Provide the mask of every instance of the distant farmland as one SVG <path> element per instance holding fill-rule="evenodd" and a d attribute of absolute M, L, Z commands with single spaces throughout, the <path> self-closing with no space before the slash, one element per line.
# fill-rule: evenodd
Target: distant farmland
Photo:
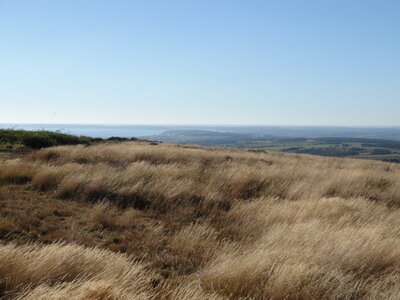
<path fill-rule="evenodd" d="M 266 150 L 306 154 L 310 154 L 323 156 L 355 158 L 372 159 L 393 162 L 400 162 L 400 141 L 380 139 L 338 137 L 304 138 L 296 137 L 298 138 L 283 137 L 267 136 L 259 134 L 253 134 L 226 132 L 191 130 L 169 131 L 152 138 L 160 141 L 203 145 L 208 146 L 216 146 L 232 148 L 244 148 L 260 150 Z"/>

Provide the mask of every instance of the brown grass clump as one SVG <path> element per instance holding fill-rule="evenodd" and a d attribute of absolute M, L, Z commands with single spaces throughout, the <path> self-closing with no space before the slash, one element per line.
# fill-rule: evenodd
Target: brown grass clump
<path fill-rule="evenodd" d="M 43 191 L 50 190 L 58 187 L 63 178 L 72 172 L 78 172 L 83 168 L 79 165 L 67 164 L 60 168 L 49 165 L 47 168 L 44 168 L 35 174 L 35 175 L 32 179 L 32 183 L 38 188 Z"/>
<path fill-rule="evenodd" d="M 127 209 L 123 211 L 118 210 L 115 206 L 106 201 L 102 201 L 95 204 L 88 212 L 87 217 L 88 222 L 93 224 L 93 226 L 108 229 L 115 229 L 120 227 L 124 228 L 128 228 L 134 225 L 139 214 L 137 210 L 131 209 Z"/>
<path fill-rule="evenodd" d="M 210 252 L 215 249 L 217 238 L 217 232 L 212 227 L 198 224 L 193 224 L 195 225 L 190 225 L 184 228 L 175 234 L 170 240 L 169 246 L 177 253 L 185 256 L 198 254 L 201 255 L 207 254 L 208 250 Z"/>
<path fill-rule="evenodd" d="M 249 296 L 259 299 L 294 297 L 305 299 L 338 297 L 348 299 L 364 297 L 371 299 L 380 294 L 386 299 L 391 298 L 395 299 L 399 292 L 399 285 L 393 286 L 393 280 L 399 277 L 400 265 L 399 212 L 394 213 L 382 206 L 360 199 L 347 200 L 334 198 L 332 199 L 310 200 L 300 202 L 280 201 L 273 199 L 260 199 L 248 204 L 244 204 L 231 212 L 227 219 L 233 222 L 228 229 L 231 234 L 243 231 L 238 237 L 245 242 L 238 243 L 239 247 L 224 250 L 219 256 L 200 272 L 200 279 L 207 288 L 233 298 Z"/>
<path fill-rule="evenodd" d="M 18 246 L 9 244 L 0 246 L 0 262 L 1 268 L 0 272 L 1 288 L 1 294 L 9 298 L 16 294 L 18 299 L 70 299 L 71 295 L 73 299 L 149 299 L 150 295 L 146 293 L 151 283 L 152 275 L 146 272 L 143 265 L 133 262 L 127 257 L 103 250 L 72 245 L 55 244 L 43 247 L 35 246 Z"/>
<path fill-rule="evenodd" d="M 39 167 L 35 163 L 31 163 L 24 161 L 19 160 L 21 159 L 15 159 L 11 160 L 3 160 L 5 161 L 0 160 L 0 183 L 13 183 L 20 184 L 25 183 L 30 181 L 36 173 Z"/>
<path fill-rule="evenodd" d="M 0 162 L 0 236 L 5 242 L 0 247 L 0 277 L 2 296 L 11 299 L 164 299 L 398 299 L 400 290 L 400 165 L 381 162 L 299 155 L 164 144 L 152 145 L 146 142 L 128 142 L 81 146 L 67 146 L 44 149 L 27 156 Z"/>
<path fill-rule="evenodd" d="M 96 226 L 97 225 L 101 227 L 102 228 L 113 228 L 117 226 L 117 212 L 116 208 L 111 205 L 107 202 L 103 201 L 96 204 L 91 210 L 88 215 L 88 220 Z"/>

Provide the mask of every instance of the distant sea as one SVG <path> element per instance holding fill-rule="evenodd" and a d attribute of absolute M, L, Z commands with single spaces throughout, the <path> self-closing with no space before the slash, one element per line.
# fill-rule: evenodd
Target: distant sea
<path fill-rule="evenodd" d="M 93 137 L 108 138 L 113 136 L 124 137 L 140 137 L 156 135 L 160 134 L 165 131 L 176 127 L 174 126 L 148 125 L 85 125 L 73 124 L 75 125 L 67 124 L 0 124 L 0 128 L 9 128 L 29 130 L 39 130 L 58 131 L 63 133 Z"/>

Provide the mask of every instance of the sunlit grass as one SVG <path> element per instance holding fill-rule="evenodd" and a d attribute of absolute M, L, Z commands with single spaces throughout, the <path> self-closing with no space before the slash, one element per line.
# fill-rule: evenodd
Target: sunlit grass
<path fill-rule="evenodd" d="M 400 165 L 351 159 L 324 158 L 313 156 L 163 144 L 154 145 L 145 142 L 108 143 L 91 146 L 66 146 L 44 149 L 21 158 L 0 162 L 1 199 L 5 208 L 0 212 L 4 217 L 0 223 L 0 232 L 12 231 L 17 242 L 21 235 L 32 234 L 38 243 L 31 246 L 4 244 L 0 247 L 2 293 L 10 298 L 33 299 L 65 298 L 74 293 L 77 299 L 364 299 L 397 299 L 400 292 Z M 7 198 L 16 185 L 28 186 L 13 200 Z M 25 201 L 27 207 L 32 206 L 31 214 L 19 214 L 16 207 Z M 62 224 L 64 230 L 56 233 L 55 224 Z M 43 241 L 51 244 L 43 247 Z"/>

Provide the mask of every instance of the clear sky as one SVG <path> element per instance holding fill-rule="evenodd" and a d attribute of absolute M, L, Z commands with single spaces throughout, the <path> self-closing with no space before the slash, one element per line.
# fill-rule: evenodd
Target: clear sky
<path fill-rule="evenodd" d="M 400 125 L 400 0 L 277 0 L 273 1 L 231 0 L 159 0 L 126 1 L 118 0 L 0 0 L 0 123 L 87 123 L 182 124 L 349 125 Z"/>

